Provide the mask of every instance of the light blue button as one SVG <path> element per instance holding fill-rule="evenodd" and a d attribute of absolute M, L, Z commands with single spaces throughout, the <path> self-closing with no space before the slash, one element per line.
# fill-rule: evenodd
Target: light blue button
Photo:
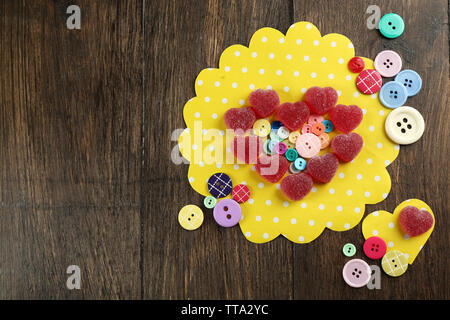
<path fill-rule="evenodd" d="M 379 93 L 379 97 L 382 104 L 388 108 L 394 109 L 401 106 L 406 102 L 408 95 L 407 90 L 402 83 L 395 81 L 390 81 L 383 85 Z"/>
<path fill-rule="evenodd" d="M 333 131 L 334 127 L 333 123 L 329 120 L 326 120 L 322 121 L 322 122 L 325 128 L 325 132 L 328 133 L 332 131 Z"/>
<path fill-rule="evenodd" d="M 277 130 L 281 127 L 283 126 L 282 122 L 277 120 L 275 121 L 273 121 L 271 125 L 272 130 Z"/>
<path fill-rule="evenodd" d="M 270 140 L 268 144 L 268 150 L 272 153 L 274 152 L 275 148 L 275 147 L 278 143 L 278 141 L 274 140 Z"/>
<path fill-rule="evenodd" d="M 270 139 L 265 141 L 263 146 L 263 150 L 266 154 L 270 155 L 274 152 L 270 151 L 269 147 L 268 147 L 270 142 L 272 141 Z"/>
<path fill-rule="evenodd" d="M 403 70 L 395 77 L 395 81 L 399 82 L 399 83 L 403 84 L 407 91 L 409 97 L 416 95 L 421 89 L 422 85 L 422 80 L 419 74 L 413 70 Z"/>
<path fill-rule="evenodd" d="M 283 139 L 278 136 L 277 130 L 272 129 L 270 133 L 270 139 L 273 140 L 277 141 L 279 142 L 283 140 Z"/>
<path fill-rule="evenodd" d="M 305 169 L 306 167 L 306 160 L 300 157 L 298 158 L 294 161 L 294 166 L 297 170 L 301 171 Z"/>

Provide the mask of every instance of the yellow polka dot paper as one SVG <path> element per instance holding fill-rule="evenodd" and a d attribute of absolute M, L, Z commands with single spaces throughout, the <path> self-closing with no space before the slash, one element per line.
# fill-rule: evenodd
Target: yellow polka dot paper
<path fill-rule="evenodd" d="M 309 22 L 299 22 L 290 27 L 286 35 L 272 28 L 261 28 L 252 36 L 249 47 L 233 45 L 224 50 L 220 58 L 219 67 L 202 70 L 195 81 L 196 96 L 185 104 L 183 114 L 187 127 L 179 137 L 179 146 L 183 157 L 190 161 L 188 176 L 191 186 L 202 195 L 208 195 L 206 180 L 215 172 L 224 172 L 230 176 L 234 185 L 244 183 L 251 189 L 251 199 L 241 205 L 244 214 L 239 226 L 248 240 L 257 243 L 268 242 L 281 234 L 295 243 L 308 243 L 316 238 L 327 228 L 336 231 L 348 230 L 359 224 L 365 209 L 365 205 L 379 202 L 386 198 L 391 188 L 391 180 L 386 168 L 397 156 L 400 148 L 388 139 L 384 130 L 384 123 L 389 111 L 380 104 L 377 94 L 367 96 L 358 92 L 355 82 L 357 75 L 348 71 L 347 62 L 356 54 L 353 45 L 349 39 L 339 34 L 329 34 L 322 37 L 318 29 Z M 224 115 L 228 109 L 248 105 L 248 96 L 254 89 L 265 88 L 276 90 L 282 103 L 301 101 L 306 90 L 313 86 L 330 86 L 336 89 L 339 95 L 338 104 L 357 105 L 363 110 L 364 119 L 355 131 L 363 137 L 364 145 L 359 155 L 350 163 L 341 163 L 333 180 L 326 184 L 317 184 L 305 198 L 297 202 L 290 201 L 283 195 L 278 184 L 272 184 L 264 180 L 257 174 L 253 165 L 237 163 L 228 145 L 233 136 L 225 130 Z M 373 68 L 373 61 L 365 58 L 366 68 Z M 331 139 L 337 134 L 334 130 L 329 134 Z"/>
<path fill-rule="evenodd" d="M 408 263 L 412 264 L 413 262 L 433 231 L 435 223 L 435 217 L 430 207 L 423 201 L 416 199 L 410 199 L 405 201 L 404 201 L 396 207 L 393 214 L 386 211 L 377 211 L 373 212 L 366 217 L 363 222 L 362 227 L 363 236 L 366 239 L 372 236 L 377 236 L 382 238 L 386 242 L 388 251 L 397 250 L 405 254 L 408 259 Z M 407 236 L 402 230 L 399 224 L 399 215 L 402 209 L 407 206 L 413 206 L 418 208 L 419 210 L 424 209 L 430 213 L 433 217 L 434 222 L 432 227 L 426 232 L 418 236 L 412 237 Z"/>

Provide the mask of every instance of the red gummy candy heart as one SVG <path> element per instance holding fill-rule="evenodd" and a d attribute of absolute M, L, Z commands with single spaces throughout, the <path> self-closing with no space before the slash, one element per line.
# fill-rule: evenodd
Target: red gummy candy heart
<path fill-rule="evenodd" d="M 231 144 L 231 148 L 233 153 L 237 159 L 241 161 L 242 163 L 251 164 L 257 163 L 257 160 L 263 149 L 263 142 L 261 138 L 256 136 L 236 136 L 233 140 Z"/>
<path fill-rule="evenodd" d="M 280 102 L 279 97 L 275 90 L 271 90 L 257 89 L 250 94 L 249 99 L 250 104 L 254 111 L 258 117 L 263 118 L 267 117 L 273 113 L 278 106 Z"/>
<path fill-rule="evenodd" d="M 363 114 L 361 109 L 355 105 L 348 105 L 350 106 L 342 105 L 338 105 L 332 109 L 329 114 L 330 119 L 335 127 L 341 132 L 348 133 L 354 130 L 361 122 L 363 118 Z"/>
<path fill-rule="evenodd" d="M 337 170 L 339 165 L 339 161 L 336 156 L 331 153 L 328 153 L 322 156 L 317 156 L 309 160 L 307 164 L 307 172 L 314 180 L 322 183 L 326 183 L 331 181 L 335 174 Z"/>
<path fill-rule="evenodd" d="M 305 101 L 309 108 L 313 114 L 322 115 L 328 113 L 330 109 L 336 105 L 338 98 L 337 91 L 330 87 L 323 88 L 317 87 L 311 87 L 306 91 L 305 96 Z"/>
<path fill-rule="evenodd" d="M 363 139 L 359 134 L 355 133 L 351 133 L 349 134 L 341 134 L 334 137 L 331 143 L 331 149 L 338 159 L 344 162 L 348 162 L 353 160 L 357 156 L 361 150 L 363 145 Z"/>
<path fill-rule="evenodd" d="M 274 183 L 278 182 L 284 175 L 288 169 L 289 163 L 287 159 L 283 156 L 278 155 L 278 154 L 270 156 L 265 154 L 263 154 L 258 160 L 255 166 L 257 173 L 262 177 L 269 182 Z"/>
<path fill-rule="evenodd" d="M 307 120 L 310 114 L 309 109 L 305 102 L 300 101 L 295 103 L 284 103 L 277 109 L 276 113 L 278 118 L 283 124 L 287 128 L 292 131 L 295 131 L 301 128 L 301 127 Z"/>
<path fill-rule="evenodd" d="M 236 130 L 241 130 L 244 132 L 252 128 L 254 123 L 256 120 L 256 116 L 252 108 L 248 107 L 242 108 L 232 108 L 227 111 L 224 116 L 224 120 L 226 125 L 229 129 Z"/>
<path fill-rule="evenodd" d="M 289 175 L 283 179 L 280 185 L 280 188 L 285 195 L 291 200 L 296 201 L 303 199 L 311 190 L 313 186 L 313 181 L 311 177 L 307 174 L 302 172 L 297 174 Z"/>
<path fill-rule="evenodd" d="M 407 206 L 401 210 L 399 217 L 399 222 L 401 227 L 406 234 L 412 237 L 420 235 L 428 231 L 433 225 L 433 216 L 427 211 L 423 209 L 421 210 L 413 206 Z"/>

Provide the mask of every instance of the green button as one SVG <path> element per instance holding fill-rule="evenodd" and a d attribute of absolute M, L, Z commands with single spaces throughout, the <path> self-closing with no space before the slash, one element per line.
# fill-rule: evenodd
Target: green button
<path fill-rule="evenodd" d="M 345 256 L 350 257 L 354 256 L 356 252 L 356 248 L 353 244 L 349 243 L 348 243 L 343 246 L 343 252 Z"/>
<path fill-rule="evenodd" d="M 298 152 L 294 149 L 288 149 L 285 154 L 286 157 L 288 161 L 292 162 L 296 160 L 298 157 Z"/>
<path fill-rule="evenodd" d="M 217 199 L 212 196 L 206 196 L 204 200 L 204 204 L 206 208 L 210 209 L 214 208 L 217 202 Z"/>
<path fill-rule="evenodd" d="M 387 38 L 391 38 L 391 39 L 399 37 L 404 31 L 404 22 L 402 18 L 402 17 L 397 14 L 393 13 L 389 13 L 389 14 L 384 15 L 381 19 L 379 23 L 379 29 L 382 35 Z"/>

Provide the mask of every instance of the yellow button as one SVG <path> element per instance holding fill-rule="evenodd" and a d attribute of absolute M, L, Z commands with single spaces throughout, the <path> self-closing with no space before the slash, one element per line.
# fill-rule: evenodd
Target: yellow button
<path fill-rule="evenodd" d="M 186 206 L 182 208 L 179 212 L 178 219 L 180 224 L 184 229 L 189 230 L 194 230 L 198 228 L 202 225 L 204 218 L 204 216 L 202 210 L 198 206 L 194 205 L 186 205 Z"/>
<path fill-rule="evenodd" d="M 408 258 L 405 254 L 397 250 L 393 250 L 386 253 L 382 259 L 382 267 L 385 273 L 393 277 L 397 277 L 405 273 L 408 267 Z"/>
<path fill-rule="evenodd" d="M 253 126 L 254 134 L 260 137 L 265 137 L 269 135 L 271 130 L 271 126 L 269 121 L 265 119 L 260 119 L 256 121 Z"/>
<path fill-rule="evenodd" d="M 296 142 L 298 137 L 300 136 L 300 133 L 297 131 L 295 131 L 290 133 L 288 138 L 289 142 L 290 142 L 295 145 Z"/>

